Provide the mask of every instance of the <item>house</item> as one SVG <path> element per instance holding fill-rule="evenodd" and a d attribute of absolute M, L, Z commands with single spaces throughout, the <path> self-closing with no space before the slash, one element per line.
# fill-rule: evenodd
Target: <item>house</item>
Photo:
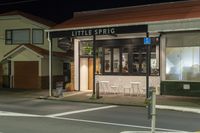
<path fill-rule="evenodd" d="M 105 92 L 116 88 L 111 86 L 121 86 L 119 91 L 124 91 L 133 82 L 139 83 L 139 90 L 146 90 L 145 94 L 148 95 L 148 86 L 153 86 L 157 88 L 157 91 L 164 95 L 200 96 L 200 37 L 200 0 L 191 0 L 190 1 L 172 2 L 166 3 L 127 7 L 100 10 L 77 12 L 75 12 L 73 18 L 57 25 L 48 31 L 52 39 L 55 38 L 71 38 L 74 43 L 74 61 L 75 67 L 74 69 L 75 89 L 81 91 L 93 89 L 93 94 L 95 94 L 95 87 L 96 81 L 107 81 L 111 87 L 105 87 Z"/>
<path fill-rule="evenodd" d="M 30 14 L 19 11 L 14 11 L 0 14 L 0 59 L 1 63 L 0 68 L 0 81 L 1 87 L 8 88 L 36 89 L 48 89 L 49 81 L 48 79 L 49 75 L 49 46 L 47 38 L 47 33 L 43 32 L 56 24 L 54 23 Z M 53 72 L 52 76 L 54 81 L 52 82 L 55 87 L 55 83 L 59 81 L 64 81 L 64 76 L 68 76 L 64 72 L 64 67 L 69 61 L 69 55 L 65 51 L 61 49 L 56 45 L 52 45 L 52 50 L 53 50 L 52 54 L 53 68 Z"/>

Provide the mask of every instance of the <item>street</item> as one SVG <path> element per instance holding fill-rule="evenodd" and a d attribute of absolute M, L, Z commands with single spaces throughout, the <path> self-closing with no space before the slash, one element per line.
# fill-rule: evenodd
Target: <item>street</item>
<path fill-rule="evenodd" d="M 28 98 L 17 99 L 13 99 L 1 100 L 0 107 L 0 133 L 39 133 L 37 132 L 46 133 L 53 133 L 57 132 L 62 133 L 93 133 L 91 132 L 100 133 L 119 133 L 123 131 L 150 131 L 151 120 L 147 120 L 147 112 L 146 108 L 139 107 L 125 106 L 110 105 L 96 104 L 87 103 L 69 102 L 64 101 L 48 100 Z M 180 112 L 165 110 L 157 110 L 157 116 L 156 129 L 159 131 L 200 131 L 200 115 L 198 114 Z"/>

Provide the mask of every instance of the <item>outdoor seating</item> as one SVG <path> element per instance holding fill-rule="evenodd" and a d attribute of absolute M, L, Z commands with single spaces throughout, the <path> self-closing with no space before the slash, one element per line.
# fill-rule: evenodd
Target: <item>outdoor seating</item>
<path fill-rule="evenodd" d="M 109 93 L 109 81 L 102 81 L 98 82 L 100 83 L 100 93 L 107 94 Z"/>
<path fill-rule="evenodd" d="M 140 82 L 130 82 L 130 87 L 125 87 L 123 88 L 124 94 L 125 95 L 126 95 L 128 91 L 128 95 L 134 95 L 134 94 L 138 96 L 140 94 L 141 94 L 140 86 Z"/>

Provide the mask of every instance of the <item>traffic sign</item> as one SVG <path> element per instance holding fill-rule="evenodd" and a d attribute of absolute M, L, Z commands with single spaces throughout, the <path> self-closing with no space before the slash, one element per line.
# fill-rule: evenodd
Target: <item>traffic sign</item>
<path fill-rule="evenodd" d="M 150 45 L 151 43 L 151 38 L 149 37 L 145 37 L 144 40 L 144 44 L 146 45 Z"/>

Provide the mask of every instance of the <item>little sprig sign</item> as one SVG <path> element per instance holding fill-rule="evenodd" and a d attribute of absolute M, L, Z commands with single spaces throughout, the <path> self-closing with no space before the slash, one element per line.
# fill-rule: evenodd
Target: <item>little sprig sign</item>
<path fill-rule="evenodd" d="M 151 38 L 149 37 L 145 37 L 144 40 L 144 44 L 146 45 L 150 45 L 151 43 Z"/>
<path fill-rule="evenodd" d="M 71 36 L 84 36 L 99 35 L 111 35 L 116 33 L 115 30 L 115 28 L 99 28 L 95 29 L 90 29 L 76 30 L 72 31 L 72 32 Z"/>

